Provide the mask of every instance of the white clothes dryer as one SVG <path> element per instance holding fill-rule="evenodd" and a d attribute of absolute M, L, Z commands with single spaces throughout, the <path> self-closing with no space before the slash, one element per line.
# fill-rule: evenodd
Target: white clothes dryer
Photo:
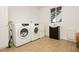
<path fill-rule="evenodd" d="M 39 37 L 40 33 L 40 28 L 38 23 L 35 23 L 33 26 L 33 34 L 32 38 L 33 36 L 32 40 L 35 40 L 41 38 Z"/>
<path fill-rule="evenodd" d="M 16 23 L 18 24 L 13 24 L 13 33 L 14 45 L 17 47 L 22 45 L 31 41 L 31 28 L 29 23 Z"/>

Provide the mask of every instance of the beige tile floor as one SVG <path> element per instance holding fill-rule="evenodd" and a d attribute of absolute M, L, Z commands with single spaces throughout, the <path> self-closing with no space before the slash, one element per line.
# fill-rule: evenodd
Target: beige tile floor
<path fill-rule="evenodd" d="M 76 46 L 76 44 L 72 42 L 64 40 L 59 40 L 51 39 L 47 37 L 42 37 L 44 38 L 41 38 L 37 40 L 30 42 L 22 46 L 15 48 L 16 47 L 8 48 L 7 48 L 0 50 L 2 52 L 75 52 L 79 51 L 78 47 L 77 49 Z"/>

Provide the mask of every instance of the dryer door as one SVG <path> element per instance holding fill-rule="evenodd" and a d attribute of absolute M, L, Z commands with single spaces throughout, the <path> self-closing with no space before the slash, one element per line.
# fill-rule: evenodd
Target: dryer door
<path fill-rule="evenodd" d="M 35 27 L 34 32 L 36 35 L 38 32 L 38 27 Z"/>
<path fill-rule="evenodd" d="M 24 28 L 20 30 L 20 37 L 25 38 L 28 34 L 29 30 L 28 32 L 28 29 Z"/>

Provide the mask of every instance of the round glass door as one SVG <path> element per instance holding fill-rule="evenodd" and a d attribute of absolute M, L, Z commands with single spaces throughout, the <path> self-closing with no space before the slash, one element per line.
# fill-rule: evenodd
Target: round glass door
<path fill-rule="evenodd" d="M 34 30 L 34 34 L 35 32 L 37 35 L 38 31 L 38 27 L 37 26 Z"/>
<path fill-rule="evenodd" d="M 23 28 L 20 32 L 20 36 L 22 37 L 26 37 L 28 34 L 28 30 L 25 28 Z"/>

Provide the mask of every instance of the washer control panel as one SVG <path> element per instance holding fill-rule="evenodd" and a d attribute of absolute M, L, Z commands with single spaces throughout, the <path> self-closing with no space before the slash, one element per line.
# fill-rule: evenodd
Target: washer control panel
<path fill-rule="evenodd" d="M 29 24 L 22 24 L 22 26 L 29 26 Z"/>

